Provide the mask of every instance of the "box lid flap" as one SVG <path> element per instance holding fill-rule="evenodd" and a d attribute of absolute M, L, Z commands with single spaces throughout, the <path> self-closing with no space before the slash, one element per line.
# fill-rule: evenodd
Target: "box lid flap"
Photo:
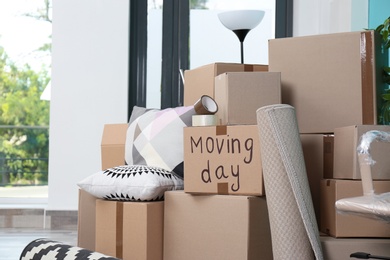
<path fill-rule="evenodd" d="M 101 145 L 103 146 L 106 145 L 124 145 L 126 140 L 126 134 L 128 126 L 127 124 L 106 124 L 104 127 Z"/>

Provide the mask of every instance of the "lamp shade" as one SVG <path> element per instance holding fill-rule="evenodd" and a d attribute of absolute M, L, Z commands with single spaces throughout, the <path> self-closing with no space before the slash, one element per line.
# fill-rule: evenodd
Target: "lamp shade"
<path fill-rule="evenodd" d="M 244 29 L 250 30 L 256 27 L 262 20 L 264 16 L 265 12 L 266 11 L 258 10 L 233 10 L 235 11 L 231 11 L 223 12 L 218 14 L 218 17 L 221 23 L 227 28 L 233 31 L 235 30 L 239 30 Z"/>

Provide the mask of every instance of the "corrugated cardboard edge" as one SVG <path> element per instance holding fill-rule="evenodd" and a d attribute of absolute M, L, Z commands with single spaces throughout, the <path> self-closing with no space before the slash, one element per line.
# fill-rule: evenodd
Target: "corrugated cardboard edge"
<path fill-rule="evenodd" d="M 117 203 L 116 212 L 116 229 L 117 227 L 116 234 L 116 256 L 119 258 L 123 258 L 123 206 L 123 202 L 119 202 Z"/>
<path fill-rule="evenodd" d="M 262 259 L 273 259 L 272 247 L 271 232 L 269 222 L 268 212 L 265 197 L 248 197 L 249 211 L 249 225 L 251 228 L 248 232 L 248 259 L 253 260 L 257 259 L 260 254 Z M 262 206 L 257 205 L 259 202 Z"/>
<path fill-rule="evenodd" d="M 117 221 L 120 216 L 116 215 L 119 202 L 115 201 L 111 201 L 100 199 L 96 199 L 96 216 L 95 231 L 96 235 L 95 244 L 95 250 L 101 253 L 117 257 L 117 248 L 116 246 L 118 238 Z"/>
<path fill-rule="evenodd" d="M 320 231 L 335 237 L 336 234 L 330 232 L 334 230 L 335 230 L 336 223 L 335 214 L 335 208 L 332 203 L 332 201 L 335 201 L 335 188 L 336 190 L 335 183 L 330 179 L 325 179 L 321 181 L 321 208 L 320 227 Z"/>
<path fill-rule="evenodd" d="M 82 248 L 89 249 L 87 250 L 95 251 L 95 239 L 96 235 L 95 231 L 96 215 L 95 210 L 96 208 L 95 203 L 97 198 L 84 191 L 80 189 L 79 192 L 78 220 L 78 240 L 77 245 Z"/>
<path fill-rule="evenodd" d="M 334 135 L 330 134 L 326 134 L 328 135 L 323 135 L 323 143 L 324 141 L 323 148 L 323 178 L 328 179 L 329 179 L 333 178 L 333 174 L 334 156 L 333 158 L 334 152 Z"/>
<path fill-rule="evenodd" d="M 162 259 L 163 255 L 163 238 L 164 206 L 164 201 L 156 201 L 152 202 L 125 202 L 123 214 L 123 242 L 124 246 L 123 251 L 123 259 Z"/>
<path fill-rule="evenodd" d="M 147 245 L 148 249 L 153 249 L 151 250 L 147 250 L 147 259 L 162 259 L 163 255 L 163 250 L 164 216 L 164 202 L 163 201 L 159 202 L 151 202 L 151 205 L 147 209 L 147 219 L 148 217 L 147 224 Z"/>

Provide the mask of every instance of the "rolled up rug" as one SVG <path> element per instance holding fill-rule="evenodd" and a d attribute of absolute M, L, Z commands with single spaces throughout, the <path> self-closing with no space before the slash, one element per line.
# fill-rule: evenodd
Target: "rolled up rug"
<path fill-rule="evenodd" d="M 107 256 L 100 253 L 77 247 L 46 239 L 36 239 L 29 243 L 23 250 L 20 257 L 20 260 L 84 260 L 120 260 L 117 258 Z"/>
<path fill-rule="evenodd" d="M 278 260 L 297 259 L 304 260 L 315 259 L 323 259 L 319 233 L 310 192 L 296 117 L 295 110 L 291 105 L 278 104 L 263 107 L 256 110 L 259 133 L 265 190 L 269 215 L 274 259 Z"/>

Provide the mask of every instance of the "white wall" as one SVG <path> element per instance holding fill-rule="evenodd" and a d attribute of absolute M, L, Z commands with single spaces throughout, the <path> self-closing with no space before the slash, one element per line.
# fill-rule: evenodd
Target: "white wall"
<path fill-rule="evenodd" d="M 125 0 L 53 0 L 52 90 L 51 98 L 49 161 L 49 189 L 48 210 L 76 210 L 78 205 L 78 191 L 77 182 L 101 169 L 100 148 L 100 142 L 104 123 L 122 123 L 127 121 L 128 52 L 129 1 Z"/>
<path fill-rule="evenodd" d="M 355 31 L 364 30 L 368 25 L 368 0 L 294 0 L 293 29 L 293 36 L 301 36 L 321 34 Z"/>

